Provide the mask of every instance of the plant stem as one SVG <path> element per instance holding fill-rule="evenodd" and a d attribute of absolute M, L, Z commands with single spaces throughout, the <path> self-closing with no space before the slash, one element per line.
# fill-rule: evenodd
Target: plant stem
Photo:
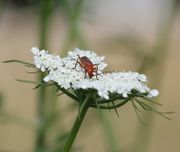
<path fill-rule="evenodd" d="M 67 139 L 63 148 L 61 152 L 69 152 L 71 150 L 72 146 L 73 143 L 79 130 L 83 120 L 89 107 L 90 101 L 88 96 L 80 107 L 80 109 L 79 114 L 78 114 L 75 122 L 68 137 L 67 138 Z"/>
<path fill-rule="evenodd" d="M 43 49 L 47 47 L 47 37 L 48 33 L 49 19 L 50 16 L 52 11 L 53 1 L 51 0 L 45 0 L 40 3 L 42 3 L 41 5 L 40 20 L 40 49 Z"/>
<path fill-rule="evenodd" d="M 45 87 L 41 86 L 38 93 L 37 110 L 37 114 L 39 123 L 37 131 L 37 134 L 35 146 L 35 152 L 40 152 L 44 151 L 45 147 L 46 128 L 46 120 L 45 109 L 46 91 Z M 50 10 L 52 6 L 52 1 L 50 0 L 45 0 L 41 2 L 42 4 L 41 3 L 40 21 L 40 49 L 43 49 L 47 47 L 47 34 L 49 22 L 49 16 L 51 11 Z M 42 80 L 45 74 L 41 73 L 38 78 L 40 80 Z"/>
<path fill-rule="evenodd" d="M 61 54 L 63 57 L 66 53 L 66 49 L 67 51 L 70 47 L 71 46 L 75 44 L 79 46 L 79 47 L 86 48 L 86 43 L 85 43 L 83 35 L 82 30 L 80 27 L 80 20 L 82 13 L 84 4 L 84 0 L 76 0 L 74 8 L 71 8 L 69 3 L 65 0 L 64 1 L 64 7 L 65 7 L 67 12 L 66 12 L 68 16 L 69 26 L 67 37 L 65 41 L 64 45 L 61 50 Z"/>

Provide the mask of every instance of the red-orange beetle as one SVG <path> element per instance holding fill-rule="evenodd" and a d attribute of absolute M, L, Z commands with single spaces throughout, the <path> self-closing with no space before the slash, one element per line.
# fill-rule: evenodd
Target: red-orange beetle
<path fill-rule="evenodd" d="M 85 56 L 81 57 L 79 55 L 76 63 L 75 65 L 75 69 L 77 65 L 79 62 L 79 64 L 83 69 L 84 67 L 85 73 L 85 78 L 87 73 L 89 77 L 89 78 L 93 78 L 91 77 L 96 76 L 96 79 L 98 74 L 97 72 L 98 68 L 98 64 L 93 64 L 92 61 L 87 57 Z"/>

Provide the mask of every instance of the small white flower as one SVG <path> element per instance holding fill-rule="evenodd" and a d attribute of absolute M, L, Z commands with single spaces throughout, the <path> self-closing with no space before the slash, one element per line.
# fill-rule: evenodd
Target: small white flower
<path fill-rule="evenodd" d="M 46 82 L 50 81 L 50 76 L 48 74 L 46 77 L 45 76 L 43 80 Z"/>
<path fill-rule="evenodd" d="M 48 71 L 48 75 L 44 79 L 45 82 L 52 81 L 56 83 L 61 87 L 67 89 L 83 89 L 85 90 L 92 89 L 96 90 L 99 96 L 105 99 L 109 99 L 109 95 L 114 93 L 126 98 L 131 95 L 133 90 L 135 90 L 140 93 L 147 93 L 149 97 L 155 97 L 160 93 L 156 90 L 151 90 L 146 86 L 147 80 L 145 74 L 140 74 L 136 72 L 119 72 L 107 73 L 103 73 L 103 71 L 107 65 L 104 61 L 104 56 L 100 57 L 95 53 L 91 51 L 86 51 L 78 49 L 77 48 L 70 52 L 69 52 L 67 57 L 61 58 L 56 55 L 49 54 L 48 51 L 42 50 L 40 51 L 36 48 L 32 48 L 31 50 L 34 55 L 34 62 L 37 68 L 41 69 L 41 72 Z M 86 56 L 93 64 L 98 66 L 98 70 L 93 73 L 94 76 L 92 78 L 88 78 L 84 68 L 81 67 L 78 63 L 79 58 L 83 57 Z"/>
<path fill-rule="evenodd" d="M 38 55 L 39 51 L 39 49 L 35 47 L 32 47 L 31 51 L 34 55 Z"/>
<path fill-rule="evenodd" d="M 155 89 L 154 89 L 150 91 L 148 95 L 148 97 L 155 97 L 159 95 L 159 91 Z"/>
<path fill-rule="evenodd" d="M 127 92 L 123 92 L 122 96 L 125 98 L 129 97 L 128 96 Z"/>
<path fill-rule="evenodd" d="M 147 79 L 145 75 L 144 74 L 140 74 L 139 76 L 139 80 L 143 82 L 147 82 Z"/>

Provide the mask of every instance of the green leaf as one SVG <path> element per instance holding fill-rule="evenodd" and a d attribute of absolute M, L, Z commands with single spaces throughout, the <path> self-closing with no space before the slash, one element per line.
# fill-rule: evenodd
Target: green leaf
<path fill-rule="evenodd" d="M 113 107 L 114 105 L 114 109 L 118 117 L 119 117 L 119 116 L 116 106 L 115 108 L 115 104 L 113 100 L 112 103 Z"/>
<path fill-rule="evenodd" d="M 79 98 L 70 92 L 63 88 L 58 87 L 61 91 L 71 98 L 78 102 L 79 102 Z"/>
<path fill-rule="evenodd" d="M 38 70 L 36 71 L 27 71 L 28 74 L 36 74 L 41 72 Z"/>
<path fill-rule="evenodd" d="M 98 101 L 95 99 L 94 98 L 95 102 L 95 105 L 96 103 L 98 113 L 101 119 L 102 119 L 102 116 L 101 109 L 100 109 Z"/>
<path fill-rule="evenodd" d="M 146 97 L 141 97 L 145 100 L 148 101 L 157 105 L 161 106 L 163 105 L 150 99 Z"/>
<path fill-rule="evenodd" d="M 60 96 L 64 94 L 64 92 L 62 92 L 57 95 L 58 96 Z"/>
<path fill-rule="evenodd" d="M 35 65 L 31 63 L 24 61 L 14 59 L 12 60 L 7 60 L 2 62 L 5 63 L 18 63 L 26 65 L 31 67 L 35 67 Z"/>
<path fill-rule="evenodd" d="M 16 79 L 16 81 L 20 82 L 34 84 L 39 85 L 42 84 L 40 85 L 45 84 L 41 82 L 28 80 Z M 36 87 L 37 87 L 37 86 L 36 85 Z"/>
<path fill-rule="evenodd" d="M 160 112 L 156 110 L 152 107 L 137 99 L 135 99 L 138 103 L 144 110 L 153 112 L 169 120 L 170 120 L 172 119 L 168 117 L 164 114 L 171 114 L 175 112 Z"/>
<path fill-rule="evenodd" d="M 117 103 L 113 105 L 107 105 L 109 106 L 105 105 L 100 104 L 99 107 L 102 109 L 112 109 L 120 107 L 127 103 L 130 99 L 131 101 L 131 98 L 128 98 L 126 99 L 120 101 L 122 102 L 118 103 Z M 91 104 L 91 107 L 96 108 L 98 107 L 94 104 Z M 105 102 L 104 104 L 106 104 Z"/>
<path fill-rule="evenodd" d="M 43 85 L 41 84 L 39 84 L 37 85 L 32 89 L 37 89 Z"/>
<path fill-rule="evenodd" d="M 131 101 L 133 102 L 131 102 L 133 106 L 135 112 L 139 121 L 145 126 L 148 127 L 148 126 L 142 119 L 140 115 L 141 110 L 140 112 L 140 110 L 137 106 L 133 100 Z"/>

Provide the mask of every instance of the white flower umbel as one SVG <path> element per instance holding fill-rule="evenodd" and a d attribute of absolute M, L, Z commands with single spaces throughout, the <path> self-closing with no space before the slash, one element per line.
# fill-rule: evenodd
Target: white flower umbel
<path fill-rule="evenodd" d="M 77 89 L 93 89 L 97 90 L 99 96 L 100 96 L 106 99 L 109 99 L 109 95 L 115 93 L 120 95 L 125 98 L 132 94 L 133 91 L 135 91 L 142 94 L 150 94 L 152 98 L 153 97 L 157 96 L 158 94 L 153 92 L 157 92 L 154 90 L 150 90 L 145 83 L 146 76 L 141 74 L 139 74 L 136 72 L 116 72 L 118 73 L 113 72 L 113 73 L 102 74 L 98 79 L 89 79 L 91 80 L 85 79 L 79 82 L 74 83 L 72 86 L 72 88 Z"/>
<path fill-rule="evenodd" d="M 123 72 L 103 73 L 103 71 L 107 65 L 104 61 L 104 56 L 100 57 L 94 52 L 90 51 L 86 51 L 78 49 L 77 48 L 69 52 L 67 57 L 61 58 L 56 55 L 49 54 L 48 51 L 43 50 L 41 51 L 36 48 L 32 48 L 32 52 L 34 55 L 34 62 L 36 67 L 42 70 L 42 72 L 47 71 L 48 73 L 44 80 L 46 82 L 52 81 L 58 84 L 62 88 L 76 90 L 81 89 L 85 90 L 92 89 L 97 91 L 98 96 L 105 99 L 109 99 L 112 94 L 117 94 L 125 98 L 129 97 L 135 91 L 136 93 L 145 94 L 149 97 L 154 97 L 158 95 L 158 90 L 151 90 L 146 86 L 147 81 L 146 76 L 142 74 L 135 72 Z M 86 77 L 85 70 L 77 63 L 78 59 L 85 56 L 95 65 L 98 65 L 98 69 L 96 74 L 91 78 Z"/>

